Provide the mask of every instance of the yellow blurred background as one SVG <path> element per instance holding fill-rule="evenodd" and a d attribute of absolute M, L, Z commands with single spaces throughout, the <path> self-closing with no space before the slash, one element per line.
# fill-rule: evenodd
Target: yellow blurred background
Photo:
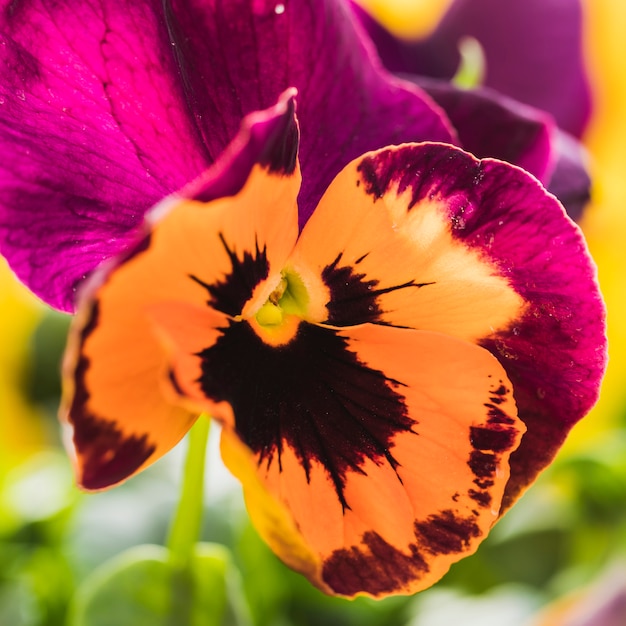
<path fill-rule="evenodd" d="M 45 445 L 40 416 L 24 396 L 20 378 L 24 374 L 25 359 L 32 334 L 44 310 L 42 305 L 15 279 L 4 260 L 0 258 L 0 422 L 2 426 L 2 436 L 0 440 L 0 481 L 5 472 Z"/>

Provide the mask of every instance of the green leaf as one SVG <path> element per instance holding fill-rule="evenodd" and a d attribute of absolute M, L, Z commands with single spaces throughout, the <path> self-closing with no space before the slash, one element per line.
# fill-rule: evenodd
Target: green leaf
<path fill-rule="evenodd" d="M 239 588 L 238 572 L 234 568 L 229 553 L 224 547 L 211 544 L 197 544 L 189 567 L 182 569 L 172 565 L 170 552 L 162 546 L 146 545 L 133 548 L 100 567 L 85 581 L 76 594 L 69 622 L 70 626 L 246 626 L 250 624 L 244 599 Z"/>

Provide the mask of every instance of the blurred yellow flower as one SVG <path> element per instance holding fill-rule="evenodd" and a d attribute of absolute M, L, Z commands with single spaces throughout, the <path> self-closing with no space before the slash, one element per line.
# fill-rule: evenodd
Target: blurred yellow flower
<path fill-rule="evenodd" d="M 0 440 L 0 479 L 4 477 L 5 472 L 42 447 L 44 443 L 44 434 L 41 427 L 41 420 L 34 408 L 29 405 L 20 389 L 20 375 L 22 374 L 29 340 L 44 309 L 26 289 L 20 285 L 7 266 L 5 261 L 0 258 L 0 344 L 2 348 L 0 352 L 0 418 L 3 436 Z"/>
<path fill-rule="evenodd" d="M 359 0 L 359 4 L 371 13 L 388 28 L 400 36 L 410 37 L 425 34 L 433 28 L 452 0 Z"/>
<path fill-rule="evenodd" d="M 599 269 L 600 282 L 608 308 L 609 364 L 598 406 L 574 431 L 571 446 L 583 445 L 589 435 L 603 426 L 617 426 L 626 410 L 626 247 L 623 242 L 626 229 L 626 132 L 626 76 L 623 65 L 626 28 L 626 5 L 619 0 L 587 0 L 585 4 L 589 66 L 595 98 L 594 116 L 586 140 L 592 159 L 592 176 L 595 184 L 594 203 L 588 212 L 582 226 Z"/>

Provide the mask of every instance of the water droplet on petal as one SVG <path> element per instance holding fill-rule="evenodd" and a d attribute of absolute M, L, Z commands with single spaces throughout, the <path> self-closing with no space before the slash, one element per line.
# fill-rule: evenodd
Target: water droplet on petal
<path fill-rule="evenodd" d="M 285 11 L 285 5 L 281 3 L 282 4 L 277 4 L 275 7 L 275 13 L 278 15 L 280 15 L 284 13 Z"/>

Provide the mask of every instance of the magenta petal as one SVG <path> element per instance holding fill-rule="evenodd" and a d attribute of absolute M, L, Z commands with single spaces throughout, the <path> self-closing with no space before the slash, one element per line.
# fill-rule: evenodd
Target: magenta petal
<path fill-rule="evenodd" d="M 213 166 L 175 195 L 197 200 L 205 203 L 223 197 L 235 195 L 240 191 L 248 179 L 254 165 L 259 164 L 271 172 L 289 176 L 296 170 L 299 141 L 299 129 L 295 114 L 295 90 L 291 89 L 282 94 L 277 104 L 267 110 L 255 112 L 245 117 L 237 136 L 220 156 Z"/>
<path fill-rule="evenodd" d="M 537 177 L 561 202 L 570 217 L 578 222 L 590 199 L 591 180 L 587 171 L 588 165 L 587 153 L 578 140 L 555 127 L 552 117 L 539 110 L 502 95 L 490 89 L 461 89 L 443 81 L 415 77 L 414 79 L 446 113 L 456 130 L 463 148 L 479 158 L 492 157 L 518 166 Z"/>
<path fill-rule="evenodd" d="M 591 181 L 588 171 L 588 155 L 582 144 L 573 137 L 563 132 L 557 131 L 553 140 L 556 148 L 557 158 L 551 175 L 547 184 L 548 191 L 552 193 L 561 201 L 570 217 L 577 221 L 581 218 L 585 209 L 591 198 Z"/>
<path fill-rule="evenodd" d="M 579 228 L 565 215 L 562 207 L 536 180 L 520 169 L 493 159 L 478 160 L 454 147 L 438 144 L 426 144 L 382 153 L 364 161 L 371 188 L 381 196 L 388 188 L 398 186 L 398 193 L 411 193 L 411 205 L 421 200 L 446 202 L 453 236 L 492 260 L 500 273 L 526 302 L 524 313 L 507 328 L 482 339 L 481 343 L 499 359 L 513 384 L 520 417 L 528 428 L 519 448 L 511 458 L 511 476 L 505 493 L 505 509 L 550 461 L 574 424 L 587 413 L 596 400 L 606 360 L 605 313 L 596 279 L 596 272 Z"/>
<path fill-rule="evenodd" d="M 33 1 L 26 3 L 4 3 L 0 21 L 0 248 L 22 280 L 37 294 L 57 308 L 71 312 L 76 286 L 98 263 L 123 249 L 129 234 L 150 206 L 200 173 L 208 163 L 198 134 L 188 113 L 165 25 L 151 3 L 123 1 L 90 3 Z"/>
<path fill-rule="evenodd" d="M 486 63 L 485 85 L 511 97 L 552 114 L 561 128 L 579 138 L 589 119 L 591 107 L 590 89 L 584 63 L 581 0 L 455 0 L 437 28 L 426 40 L 408 44 L 395 39 L 370 17 L 357 10 L 357 14 L 374 41 L 385 66 L 393 72 L 417 74 L 448 80 L 454 76 L 461 62 L 457 44 L 463 37 L 472 36 L 480 42 L 485 53 Z"/>
<path fill-rule="evenodd" d="M 416 79 L 422 88 L 443 108 L 456 130 L 463 148 L 480 158 L 490 157 L 500 159 L 519 166 L 531 173 L 544 183 L 549 177 L 556 154 L 552 139 L 555 130 L 554 123 L 549 115 L 487 89 L 467 90 L 458 88 L 446 82 L 427 79 Z"/>
<path fill-rule="evenodd" d="M 258 0 L 254 2 L 205 0 L 177 0 L 172 3 L 171 28 L 183 70 L 188 98 L 204 137 L 217 133 L 227 139 L 233 136 L 243 115 L 272 105 L 279 94 L 289 87 L 297 88 L 298 115 L 301 131 L 300 159 L 303 176 L 303 184 L 299 200 L 301 224 L 307 220 L 324 191 L 336 175 L 348 162 L 367 151 L 398 143 L 427 140 L 452 141 L 451 132 L 446 120 L 417 87 L 402 82 L 381 70 L 343 2 L 335 0 Z"/>
<path fill-rule="evenodd" d="M 236 135 L 244 115 L 271 107 L 288 87 L 297 87 L 302 131 L 301 161 L 305 179 L 301 195 L 301 221 L 305 222 L 326 187 L 346 163 L 363 152 L 394 143 L 424 140 L 453 140 L 445 117 L 418 88 L 401 82 L 379 69 L 345 5 L 333 0 L 244 1 L 178 0 L 166 4 L 152 0 L 99 0 L 92 2 L 38 0 L 22 3 L 4 1 L 0 22 L 0 157 L 0 249 L 22 280 L 39 296 L 60 309 L 72 311 L 76 287 L 100 262 L 123 250 L 148 208 L 204 171 Z"/>
<path fill-rule="evenodd" d="M 471 90 L 461 89 L 443 81 L 415 77 L 414 79 L 444 110 L 457 131 L 462 147 L 479 158 L 492 157 L 517 165 L 534 175 L 559 199 L 572 219 L 579 220 L 590 198 L 591 181 L 587 171 L 587 161 L 585 149 L 575 138 L 557 129 L 551 117 L 547 114 L 486 88 Z"/>

